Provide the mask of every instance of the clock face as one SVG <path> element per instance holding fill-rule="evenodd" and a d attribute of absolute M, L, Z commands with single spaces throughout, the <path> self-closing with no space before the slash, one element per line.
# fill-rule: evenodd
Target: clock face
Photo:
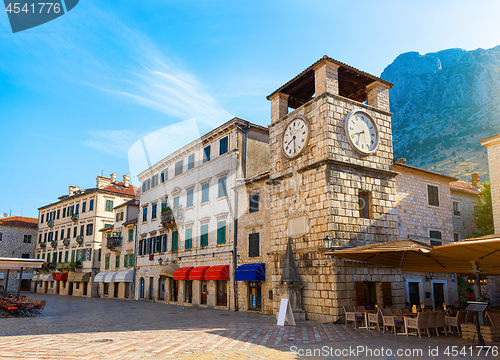
<path fill-rule="evenodd" d="M 367 155 L 376 151 L 379 143 L 379 133 L 375 122 L 370 115 L 363 111 L 359 110 L 355 110 L 348 113 L 345 125 L 345 129 L 347 140 L 354 149 L 354 150 L 363 155 Z"/>
<path fill-rule="evenodd" d="M 297 116 L 290 121 L 287 125 L 283 136 L 282 143 L 282 147 L 284 155 L 289 158 L 293 158 L 301 154 L 307 145 L 309 137 L 309 121 L 303 116 Z"/>

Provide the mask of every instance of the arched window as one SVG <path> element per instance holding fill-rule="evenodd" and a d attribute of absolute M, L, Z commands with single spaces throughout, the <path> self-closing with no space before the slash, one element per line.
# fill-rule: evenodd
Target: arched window
<path fill-rule="evenodd" d="M 145 298 L 144 291 L 144 279 L 142 276 L 139 281 L 139 298 L 143 299 Z"/>

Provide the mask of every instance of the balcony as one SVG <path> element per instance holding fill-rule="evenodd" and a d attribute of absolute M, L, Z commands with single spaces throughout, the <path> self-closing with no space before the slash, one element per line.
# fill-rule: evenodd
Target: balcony
<path fill-rule="evenodd" d="M 77 235 L 76 242 L 79 244 L 83 244 L 84 240 L 84 239 L 82 235 L 78 236 Z"/>
<path fill-rule="evenodd" d="M 175 208 L 175 209 L 162 212 L 161 217 L 161 222 L 163 226 L 167 228 L 174 227 L 176 226 L 176 221 L 182 220 L 183 218 L 183 209 L 181 208 Z"/>
<path fill-rule="evenodd" d="M 52 219 L 47 221 L 47 224 L 51 229 L 54 225 L 54 220 Z"/>
<path fill-rule="evenodd" d="M 47 243 L 43 242 L 39 244 L 40 246 L 40 248 L 46 248 L 46 244 Z"/>
<path fill-rule="evenodd" d="M 77 269 L 82 267 L 81 261 L 77 261 L 75 262 L 71 262 L 57 263 L 56 266 L 57 269 Z"/>
<path fill-rule="evenodd" d="M 65 246 L 69 246 L 70 244 L 70 240 L 69 238 L 65 238 L 63 241 L 63 245 Z"/>
<path fill-rule="evenodd" d="M 113 248 L 120 247 L 121 245 L 122 237 L 117 233 L 113 233 L 113 234 L 111 237 L 107 238 L 107 247 L 109 248 Z"/>
<path fill-rule="evenodd" d="M 71 219 L 73 222 L 77 222 L 79 218 L 79 214 L 75 213 L 77 214 L 73 214 L 71 215 Z"/>
<path fill-rule="evenodd" d="M 52 242 L 51 240 L 51 246 L 55 248 L 58 246 L 58 241 L 57 240 L 53 240 Z"/>

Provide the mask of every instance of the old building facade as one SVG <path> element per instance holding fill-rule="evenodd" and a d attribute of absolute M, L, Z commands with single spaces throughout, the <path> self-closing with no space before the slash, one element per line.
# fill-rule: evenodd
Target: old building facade
<path fill-rule="evenodd" d="M 38 223 L 37 219 L 17 216 L 8 216 L 10 217 L 0 218 L 0 257 L 13 258 L 34 258 Z M 9 272 L 7 277 L 7 270 L 0 270 L 0 292 L 3 292 L 7 282 L 7 292 L 17 292 L 19 273 L 16 271 Z M 31 281 L 33 274 L 31 270 L 23 273 L 21 285 L 21 290 L 29 290 L 31 285 Z"/>
<path fill-rule="evenodd" d="M 473 173 L 471 176 L 471 182 L 457 181 L 450 183 L 450 189 L 452 204 L 453 232 L 454 241 L 458 241 L 464 239 L 473 237 L 477 229 L 475 223 L 474 216 L 474 212 L 479 201 L 479 196 L 482 190 L 482 187 L 479 174 Z"/>
<path fill-rule="evenodd" d="M 140 204 L 136 280 L 136 298 L 188 305 L 207 306 L 225 309 L 236 308 L 234 280 L 235 262 L 235 209 L 238 205 L 233 189 L 237 180 L 256 175 L 268 170 L 268 129 L 235 117 L 223 125 L 173 153 L 138 175 L 142 185 Z"/>
<path fill-rule="evenodd" d="M 122 181 L 117 181 L 117 175 L 113 173 L 110 177 L 98 176 L 96 180 L 96 187 L 89 189 L 80 189 L 76 186 L 70 186 L 68 195 L 61 196 L 57 202 L 39 208 L 38 233 L 36 244 L 36 257 L 47 261 L 39 275 L 35 275 L 31 290 L 36 292 L 66 295 L 93 297 L 97 296 L 97 284 L 93 279 L 100 269 L 99 253 L 102 241 L 101 234 L 97 230 L 113 223 L 113 211 L 114 207 L 135 198 L 139 190 L 129 184 L 130 176 L 125 174 Z"/>
<path fill-rule="evenodd" d="M 100 260 L 100 272 L 96 276 L 94 280 L 99 283 L 98 296 L 105 298 L 134 299 L 135 289 L 134 284 L 135 274 L 134 270 L 135 260 L 135 250 L 137 230 L 137 223 L 139 208 L 139 199 L 133 199 L 115 207 L 114 210 L 114 223 L 100 230 L 102 234 L 102 242 L 99 256 Z"/>

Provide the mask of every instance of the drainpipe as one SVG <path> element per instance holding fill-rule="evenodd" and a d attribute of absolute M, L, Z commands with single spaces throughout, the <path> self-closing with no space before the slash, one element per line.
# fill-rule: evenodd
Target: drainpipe
<path fill-rule="evenodd" d="M 233 277 L 234 297 L 234 301 L 235 311 L 238 311 L 238 297 L 237 284 L 235 278 L 235 272 L 237 264 L 237 245 L 238 223 L 238 193 L 236 187 L 234 188 L 235 204 L 235 208 L 233 212 L 234 239 L 233 240 Z"/>

